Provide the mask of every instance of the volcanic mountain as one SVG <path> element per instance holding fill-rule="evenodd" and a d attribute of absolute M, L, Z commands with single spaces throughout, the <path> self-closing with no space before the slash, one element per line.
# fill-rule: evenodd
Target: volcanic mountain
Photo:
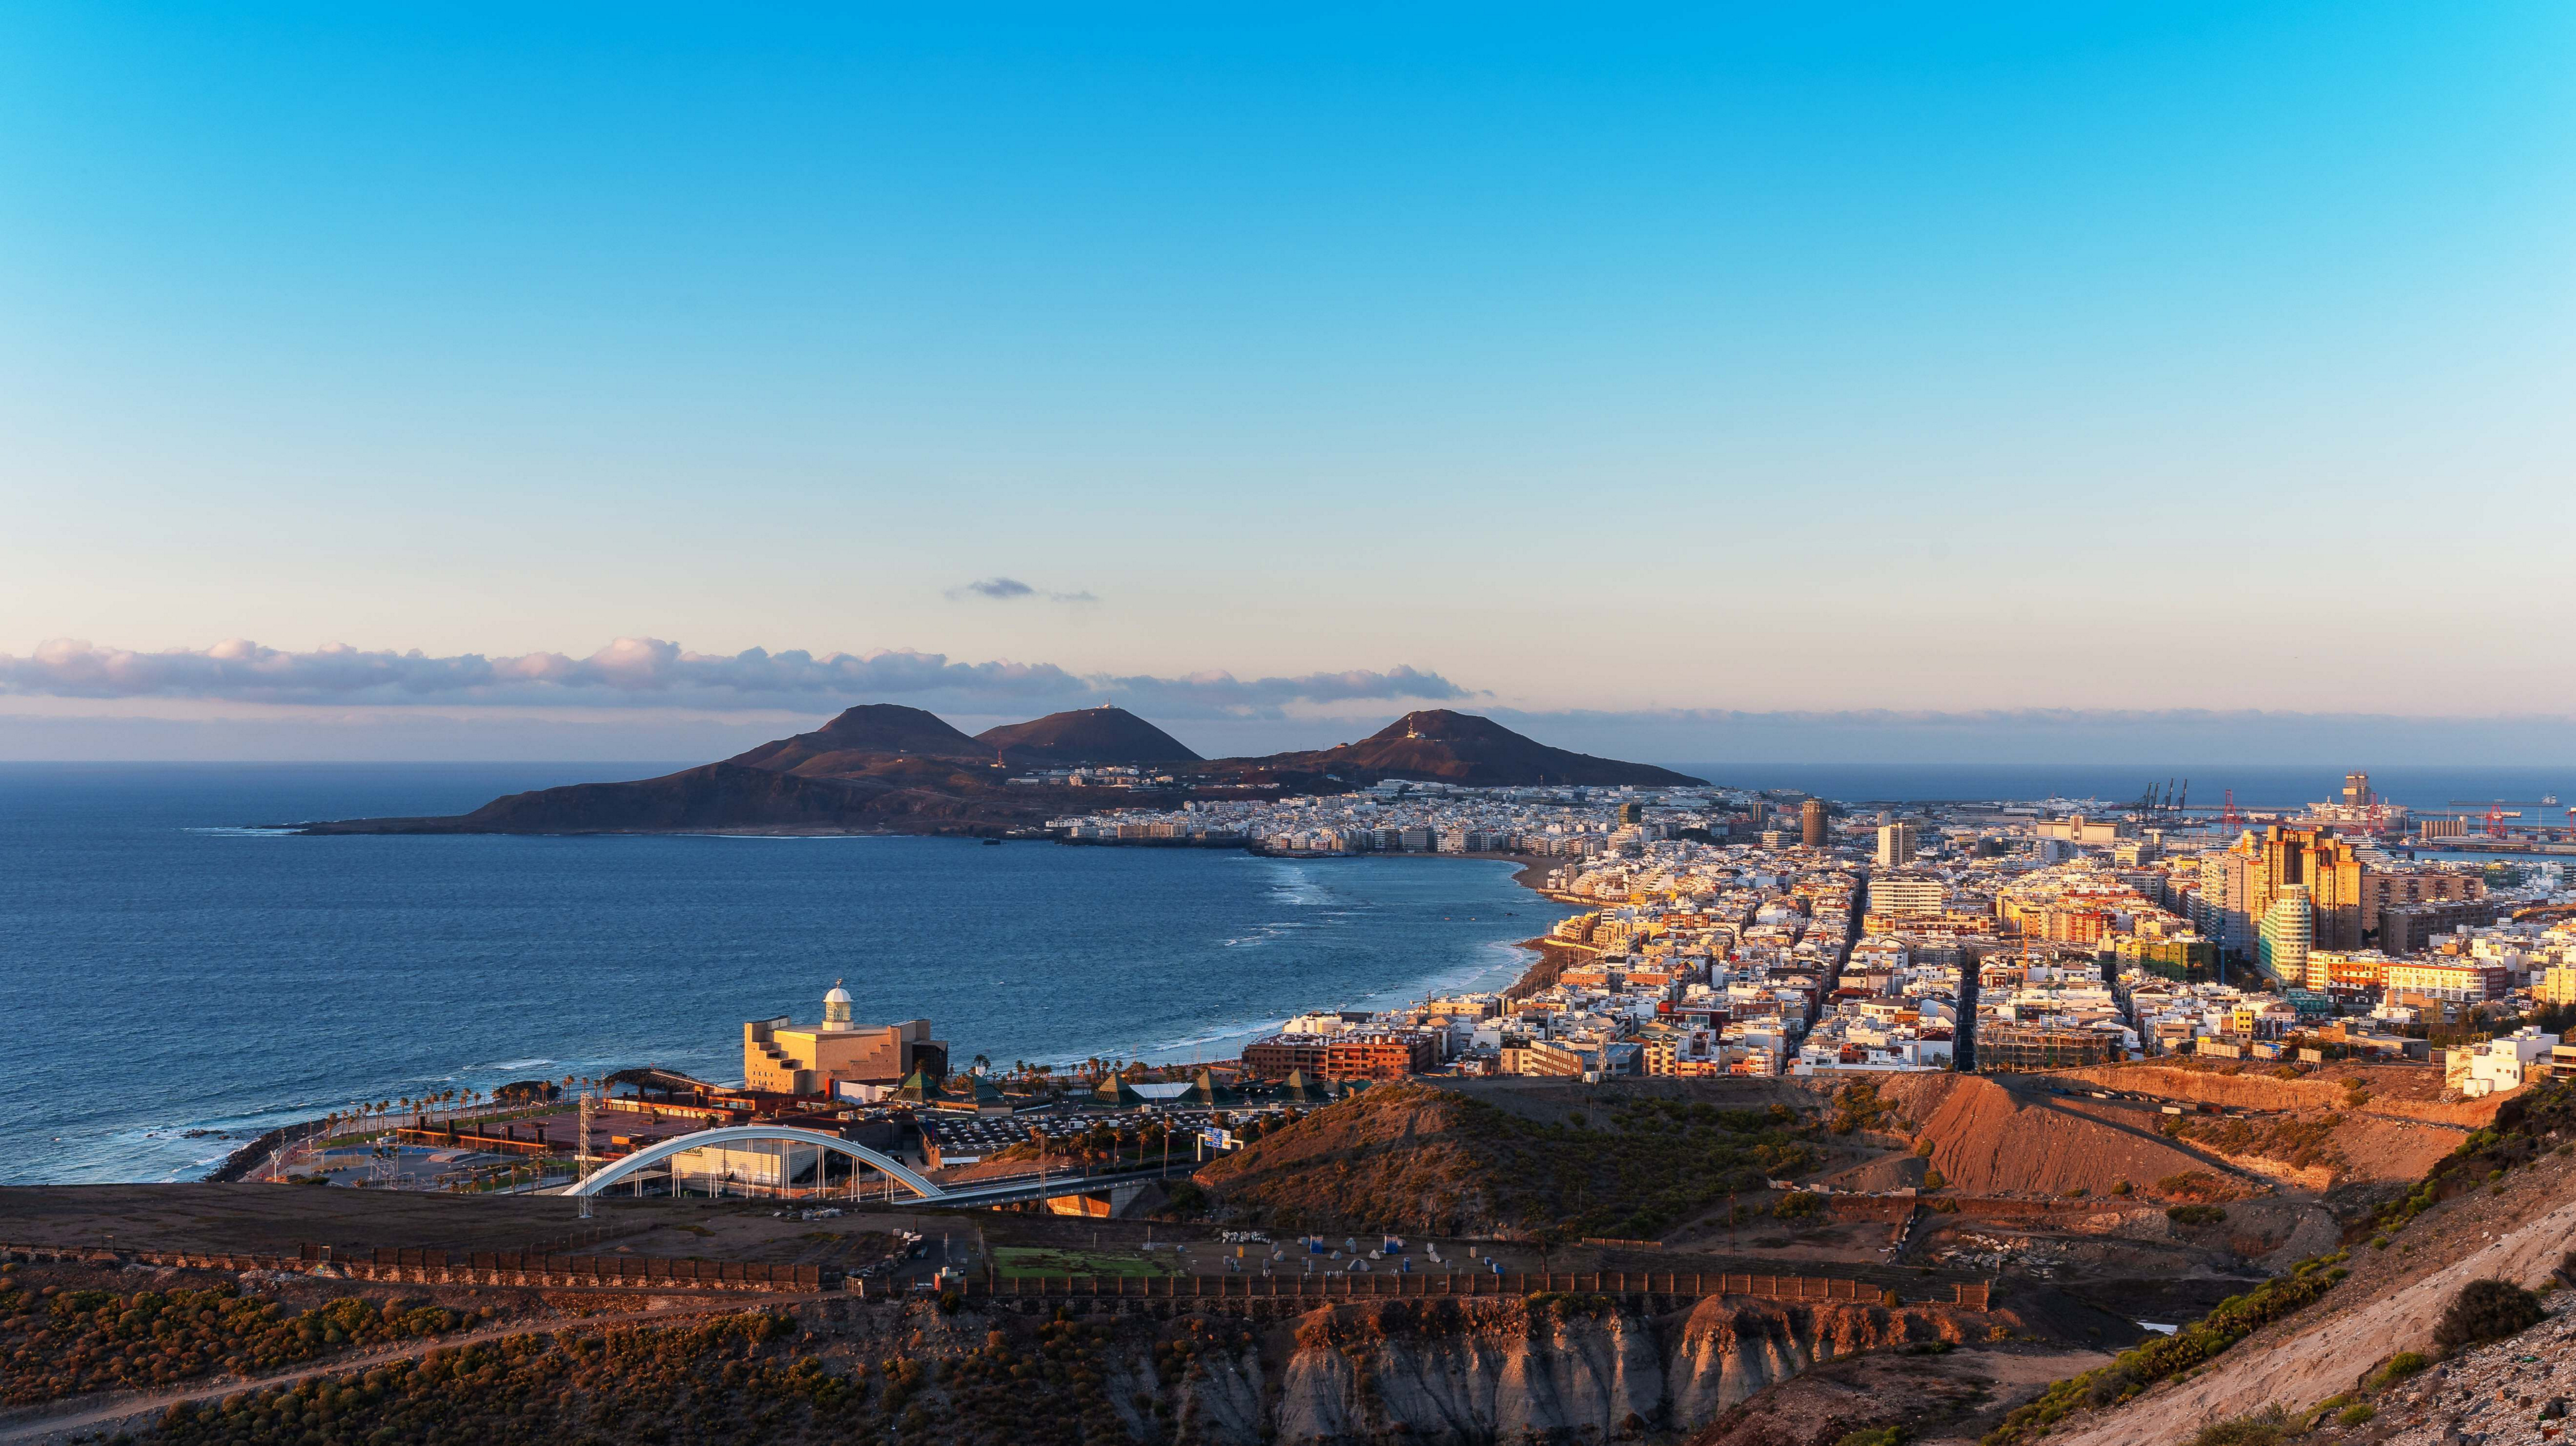
<path fill-rule="evenodd" d="M 1200 756 L 1156 726 L 1120 708 L 1106 705 L 1095 708 L 1061 712 L 1023 723 L 992 728 L 976 736 L 974 741 L 1011 761 L 1063 766 L 1099 763 L 1132 764 L 1197 763 Z"/>
<path fill-rule="evenodd" d="M 1160 728 L 1115 707 L 1066 712 L 970 737 L 929 712 L 896 704 L 850 707 L 820 728 L 762 745 L 726 760 L 653 779 L 576 785 L 509 795 L 460 816 L 347 820 L 299 825 L 312 833 L 528 833 L 725 831 L 1000 833 L 1121 802 L 1170 806 L 1182 792 L 1207 799 L 1329 792 L 1388 778 L 1488 786 L 1555 784 L 1659 786 L 1700 782 L 1677 772 L 1552 749 L 1479 717 L 1439 709 L 1413 713 L 1368 739 L 1329 750 L 1205 762 Z M 1104 798 L 1100 790 L 1007 782 L 1019 768 L 1106 763 L 1166 764 L 1183 777 L 1177 789 Z"/>
<path fill-rule="evenodd" d="M 819 729 L 768 743 L 725 761 L 743 766 L 821 777 L 868 769 L 874 759 L 886 755 L 977 761 L 988 764 L 994 761 L 994 751 L 926 710 L 897 705 L 876 704 L 850 707 Z"/>
<path fill-rule="evenodd" d="M 1412 711 L 1367 739 L 1325 750 L 1219 761 L 1214 768 L 1230 774 L 1277 773 L 1332 775 L 1349 781 L 1393 778 L 1477 786 L 1516 786 L 1537 784 L 1667 786 L 1699 784 L 1705 781 L 1658 767 L 1599 758 L 1542 745 L 1487 718 L 1442 709 Z"/>

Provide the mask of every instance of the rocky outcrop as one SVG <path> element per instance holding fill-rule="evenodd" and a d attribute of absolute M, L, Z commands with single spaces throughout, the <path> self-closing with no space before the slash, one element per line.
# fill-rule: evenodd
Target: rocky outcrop
<path fill-rule="evenodd" d="M 1176 1407 L 1184 1440 L 1258 1446 L 1266 1423 L 1277 1446 L 1324 1446 L 1400 1439 L 1423 1446 L 1486 1446 L 1535 1441 L 1596 1441 L 1697 1429 L 1764 1389 L 1834 1355 L 1985 1334 L 1985 1317 L 1931 1308 L 1712 1299 L 1659 1318 L 1613 1305 L 1534 1299 L 1318 1310 L 1297 1323 L 1296 1341 L 1267 1400 L 1256 1352 L 1203 1358 Z"/>

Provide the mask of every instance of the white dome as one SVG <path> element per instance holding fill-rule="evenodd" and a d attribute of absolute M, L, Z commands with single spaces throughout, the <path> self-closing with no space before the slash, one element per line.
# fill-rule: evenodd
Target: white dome
<path fill-rule="evenodd" d="M 849 1004 L 853 1002 L 852 997 L 845 989 L 836 984 L 824 997 L 824 1003 L 829 1004 Z"/>

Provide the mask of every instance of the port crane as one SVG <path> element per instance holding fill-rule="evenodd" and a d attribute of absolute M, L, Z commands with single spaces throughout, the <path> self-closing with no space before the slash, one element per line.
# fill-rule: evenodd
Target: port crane
<path fill-rule="evenodd" d="M 2149 826 L 2178 827 L 2183 819 L 2187 805 L 2188 779 L 2181 780 L 2179 790 L 2170 776 L 2161 791 L 2151 782 L 2130 809 L 2141 822 Z"/>

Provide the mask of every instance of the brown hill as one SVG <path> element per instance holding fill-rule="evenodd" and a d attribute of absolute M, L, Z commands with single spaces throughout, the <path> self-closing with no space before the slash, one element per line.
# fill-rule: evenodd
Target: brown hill
<path fill-rule="evenodd" d="M 1060 712 L 1027 722 L 993 728 L 975 736 L 975 741 L 1015 762 L 1061 765 L 1102 764 L 1151 764 L 1201 761 L 1199 756 L 1163 730 L 1123 709 L 1106 705 L 1096 708 Z"/>
<path fill-rule="evenodd" d="M 1473 1234 L 1656 1237 L 1672 1224 L 1724 1200 L 1729 1190 L 1759 1190 L 1768 1175 L 1798 1171 L 1812 1161 L 1811 1128 L 1769 1112 L 1660 1098 L 1629 1100 L 1601 1110 L 1597 1127 L 1582 1119 L 1535 1119 L 1451 1090 L 1416 1082 L 1377 1086 L 1266 1136 L 1196 1172 L 1199 1184 L 1242 1215 L 1284 1229 L 1360 1228 Z"/>
<path fill-rule="evenodd" d="M 2018 1092 L 1986 1077 L 1949 1074 L 1900 1075 L 1877 1083 L 1879 1096 L 1920 1121 L 1920 1138 L 1931 1142 L 1930 1165 L 1957 1191 L 1971 1195 L 2059 1195 L 2078 1190 L 2106 1198 L 2120 1181 L 2153 1195 L 2159 1181 L 2197 1171 L 2218 1179 L 2237 1192 L 2258 1188 L 2262 1181 L 2214 1169 L 2210 1158 L 2175 1144 L 2159 1132 L 2160 1117 L 2149 1111 L 2094 1111 L 2089 1100 L 2077 1102 Z"/>
<path fill-rule="evenodd" d="M 820 728 L 762 745 L 725 761 L 736 765 L 817 776 L 864 770 L 875 755 L 917 756 L 993 762 L 994 751 L 928 711 L 904 706 L 879 704 L 850 707 Z"/>
<path fill-rule="evenodd" d="M 1482 786 L 1559 784 L 1589 786 L 1681 786 L 1706 781 L 1654 766 L 1599 758 L 1543 745 L 1485 718 L 1440 708 L 1411 712 L 1365 740 L 1325 750 L 1219 761 L 1217 770 L 1234 774 L 1331 774 L 1347 780 L 1366 781 L 1388 778 Z"/>

